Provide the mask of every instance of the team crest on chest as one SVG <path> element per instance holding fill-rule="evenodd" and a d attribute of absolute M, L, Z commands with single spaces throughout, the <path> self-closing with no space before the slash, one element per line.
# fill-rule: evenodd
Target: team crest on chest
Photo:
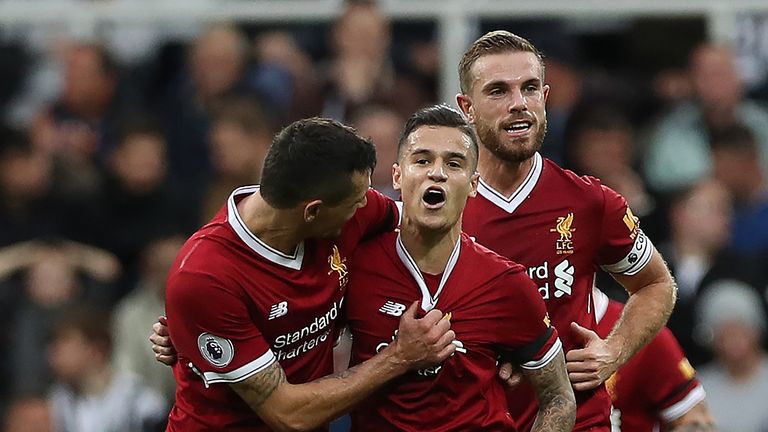
<path fill-rule="evenodd" d="M 556 242 L 556 248 L 557 254 L 571 254 L 574 252 L 573 248 L 572 233 L 577 230 L 572 226 L 574 219 L 572 211 L 565 216 L 558 217 L 554 228 L 550 228 L 550 232 L 556 232 L 561 236 Z"/>
<path fill-rule="evenodd" d="M 338 249 L 336 245 L 333 246 L 332 254 L 328 257 L 328 261 L 330 266 L 330 270 L 328 271 L 328 275 L 334 272 L 338 273 L 340 288 L 345 288 L 348 282 L 348 272 L 347 267 L 345 263 L 347 258 L 341 257 Z"/>

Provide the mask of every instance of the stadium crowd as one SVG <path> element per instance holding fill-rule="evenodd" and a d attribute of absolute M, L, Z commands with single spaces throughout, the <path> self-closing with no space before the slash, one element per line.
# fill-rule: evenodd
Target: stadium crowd
<path fill-rule="evenodd" d="M 132 422 L 131 431 L 163 430 L 176 387 L 170 368 L 156 362 L 146 340 L 152 325 L 164 311 L 165 277 L 184 240 L 219 210 L 235 187 L 259 183 L 262 163 L 274 133 L 291 121 L 318 115 L 347 123 L 376 144 L 378 163 L 372 177 L 373 188 L 396 199 L 390 175 L 404 121 L 417 109 L 436 102 L 440 59 L 430 24 L 394 23 L 371 1 L 350 1 L 339 18 L 328 26 L 256 27 L 238 23 L 222 23 L 170 33 L 153 32 L 139 53 L 109 39 L 85 40 L 37 30 L 4 29 L 0 58 L 0 110 L 0 308 L 0 340 L 5 349 L 0 361 L 0 404 L 5 432 L 71 430 L 73 424 L 90 424 L 98 432 L 106 421 Z M 708 404 L 722 431 L 768 431 L 768 418 L 760 403 L 768 394 L 768 266 L 768 104 L 766 84 L 748 86 L 745 70 L 732 49 L 708 42 L 696 32 L 659 50 L 680 51 L 674 60 L 642 54 L 644 47 L 634 47 L 635 59 L 621 46 L 614 55 L 599 52 L 600 42 L 581 36 L 557 22 L 507 28 L 529 38 L 543 51 L 550 92 L 547 105 L 549 122 L 542 154 L 579 174 L 596 176 L 624 197 L 669 264 L 678 286 L 678 300 L 668 324 L 706 388 Z M 596 284 L 613 299 L 626 300 L 624 290 L 607 275 L 599 275 Z M 504 28 L 513 24 L 488 22 L 483 29 Z M 645 44 L 666 43 L 652 38 Z"/>

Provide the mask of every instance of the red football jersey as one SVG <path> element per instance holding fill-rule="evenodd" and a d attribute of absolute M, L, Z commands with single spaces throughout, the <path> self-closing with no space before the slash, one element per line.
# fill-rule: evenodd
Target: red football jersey
<path fill-rule="evenodd" d="M 514 422 L 508 412 L 502 383 L 497 377 L 497 358 L 501 355 L 512 358 L 524 368 L 540 368 L 552 360 L 562 348 L 555 329 L 550 327 L 544 304 L 523 268 L 479 245 L 463 233 L 456 245 L 444 272 L 438 276 L 422 274 L 402 244 L 398 233 L 387 233 L 359 247 L 354 255 L 346 304 L 348 321 L 353 336 L 352 365 L 357 364 L 370 358 L 393 341 L 402 313 L 414 300 L 420 300 L 422 313 L 437 308 L 449 316 L 456 335 L 456 353 L 441 365 L 409 373 L 384 386 L 352 412 L 352 431 L 515 431 Z"/>
<path fill-rule="evenodd" d="M 587 328 L 595 328 L 595 317 L 591 293 L 596 270 L 601 267 L 611 272 L 631 275 L 640 271 L 651 259 L 654 248 L 639 228 L 638 223 L 622 197 L 593 178 L 578 176 L 535 154 L 533 166 L 526 179 L 510 197 L 505 197 L 480 180 L 477 197 L 470 199 L 464 212 L 463 225 L 465 232 L 476 238 L 477 242 L 506 257 L 527 267 L 529 276 L 534 280 L 545 302 L 554 326 L 559 329 L 564 351 L 582 347 L 582 343 L 570 333 L 570 323 L 574 321 Z M 610 398 L 602 385 L 596 390 L 575 393 L 578 405 L 575 431 L 583 431 L 595 427 L 609 431 Z M 518 420 L 520 430 L 530 430 L 537 411 L 534 393 L 530 386 L 522 385 L 508 393 L 511 414 Z M 523 410 L 520 401 L 531 401 Z"/>
<path fill-rule="evenodd" d="M 613 401 L 612 423 L 623 431 L 640 432 L 650 432 L 664 430 L 662 425 L 677 419 L 686 413 L 705 398 L 705 391 L 695 376 L 695 371 L 686 358 L 679 344 L 669 329 L 663 328 L 657 336 L 634 356 L 607 381 L 607 387 Z M 595 290 L 595 306 L 598 323 L 597 332 L 601 337 L 606 337 L 620 317 L 623 307 L 621 303 L 611 300 L 602 292 Z"/>
<path fill-rule="evenodd" d="M 369 234 L 393 229 L 397 221 L 395 203 L 372 189 L 367 194 L 368 203 L 344 227 L 337 239 L 310 239 L 301 243 L 293 254 L 287 255 L 268 246 L 249 231 L 240 217 L 236 205 L 244 197 L 258 190 L 258 185 L 236 189 L 224 207 L 211 222 L 194 234 L 183 246 L 170 273 L 166 291 L 166 309 L 171 337 L 178 352 L 178 363 L 173 367 L 177 383 L 176 400 L 170 415 L 169 431 L 225 430 L 230 431 L 264 431 L 269 430 L 255 413 L 227 384 L 241 381 L 263 370 L 277 360 L 292 384 L 308 382 L 333 372 L 332 351 L 349 275 L 346 260 L 361 240 Z"/>

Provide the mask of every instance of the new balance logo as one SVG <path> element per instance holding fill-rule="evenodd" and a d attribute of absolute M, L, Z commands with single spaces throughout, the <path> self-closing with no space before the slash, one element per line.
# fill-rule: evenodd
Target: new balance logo
<path fill-rule="evenodd" d="M 402 315 L 406 308 L 406 306 L 402 304 L 393 302 L 388 300 L 378 311 L 392 316 L 398 317 Z"/>
<path fill-rule="evenodd" d="M 279 317 L 286 315 L 288 312 L 288 301 L 281 301 L 271 307 L 269 315 L 267 320 L 272 320 Z"/>

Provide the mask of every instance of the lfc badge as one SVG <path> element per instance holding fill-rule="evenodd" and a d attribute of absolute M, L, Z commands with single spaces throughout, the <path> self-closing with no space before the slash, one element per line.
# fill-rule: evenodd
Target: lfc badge
<path fill-rule="evenodd" d="M 572 212 L 567 214 L 567 216 L 557 218 L 556 225 L 555 227 L 550 229 L 550 232 L 557 232 L 561 236 L 556 242 L 556 246 L 557 254 L 571 254 L 575 251 L 573 249 L 572 234 L 576 229 L 572 227 L 574 216 Z"/>
<path fill-rule="evenodd" d="M 348 272 L 346 264 L 346 258 L 342 258 L 336 245 L 334 244 L 332 254 L 328 257 L 328 261 L 330 266 L 330 270 L 328 271 L 328 275 L 334 272 L 338 273 L 340 288 L 341 289 L 345 288 L 348 282 Z"/>

